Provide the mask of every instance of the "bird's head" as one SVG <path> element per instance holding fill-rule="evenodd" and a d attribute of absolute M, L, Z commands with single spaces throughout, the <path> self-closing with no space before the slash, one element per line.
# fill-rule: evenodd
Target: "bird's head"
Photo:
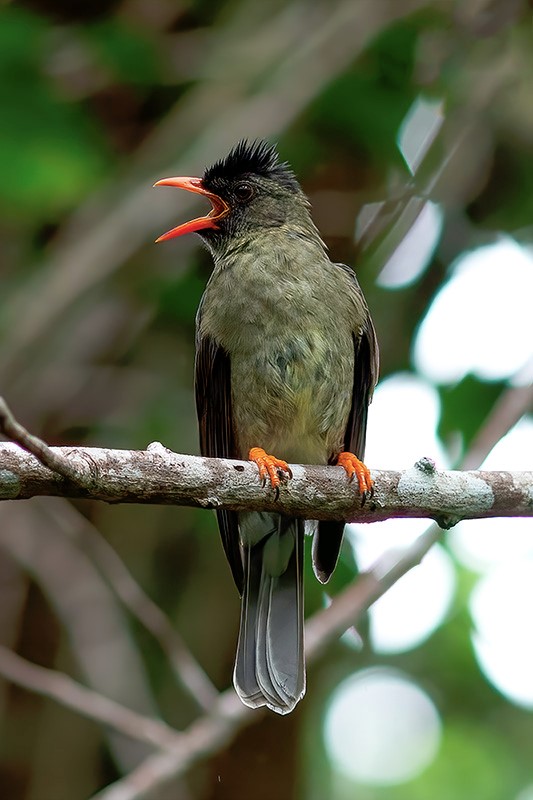
<path fill-rule="evenodd" d="M 220 250 L 232 240 L 254 236 L 258 231 L 309 220 L 308 202 L 288 164 L 280 161 L 275 147 L 263 141 L 248 142 L 242 139 L 226 157 L 205 170 L 202 178 L 181 177 L 167 178 L 158 181 L 154 186 L 173 186 L 203 195 L 211 202 L 212 207 L 209 213 L 173 228 L 158 238 L 158 242 L 192 232 L 198 233 L 213 250 Z"/>

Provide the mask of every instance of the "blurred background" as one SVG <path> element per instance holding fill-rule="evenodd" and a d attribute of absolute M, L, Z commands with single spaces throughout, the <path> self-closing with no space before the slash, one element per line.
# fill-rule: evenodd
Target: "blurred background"
<path fill-rule="evenodd" d="M 521 0 L 327 0 L 253 3 L 246 0 L 94 0 L 90 3 L 30 0 L 4 3 L 0 11 L 0 390 L 21 422 L 51 443 L 138 449 L 157 439 L 178 452 L 198 453 L 193 394 L 194 316 L 211 263 L 195 236 L 154 246 L 156 236 L 204 207 L 189 194 L 150 188 L 156 179 L 170 175 L 198 175 L 242 137 L 274 140 L 301 180 L 333 259 L 355 265 L 375 320 L 382 356 L 381 380 L 370 413 L 366 462 L 373 468 L 407 468 L 425 454 L 444 467 L 484 464 L 489 469 L 531 469 L 533 346 L 533 52 L 531 7 Z M 461 523 L 373 607 L 359 634 L 348 633 L 309 671 L 307 696 L 290 717 L 265 716 L 156 797 L 189 800 L 291 799 L 331 800 L 533 800 L 533 523 L 529 519 Z M 211 513 L 183 508 L 120 506 L 42 498 L 0 504 L 0 643 L 34 663 L 64 672 L 132 708 L 185 729 L 211 701 L 210 681 L 220 691 L 230 686 L 240 608 Z M 9 800 L 74 800 L 88 797 L 138 764 L 150 750 L 4 680 L 0 682 L 0 794 Z M 340 566 L 328 591 L 333 594 L 387 551 L 411 543 L 427 526 L 423 520 L 350 527 Z M 307 566 L 306 607 L 309 615 L 328 600 Z"/>

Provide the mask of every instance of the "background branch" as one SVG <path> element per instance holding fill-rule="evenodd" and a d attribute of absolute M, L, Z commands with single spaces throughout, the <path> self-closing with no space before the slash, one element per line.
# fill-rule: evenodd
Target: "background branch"
<path fill-rule="evenodd" d="M 184 640 L 160 606 L 156 604 L 134 577 L 124 562 L 109 543 L 90 522 L 68 502 L 41 502 L 40 511 L 52 519 L 55 526 L 77 542 L 81 548 L 91 559 L 118 598 L 131 615 L 138 620 L 159 644 L 178 682 L 187 689 L 190 696 L 201 709 L 210 710 L 217 695 L 218 691 L 192 654 Z"/>
<path fill-rule="evenodd" d="M 33 664 L 4 647 L 0 645 L 0 674 L 12 682 L 29 690 L 53 699 L 76 712 L 107 726 L 134 739 L 142 741 L 158 748 L 169 749 L 179 742 L 180 734 L 162 721 L 142 715 L 104 696 L 85 687 L 65 674 Z"/>
<path fill-rule="evenodd" d="M 220 694 L 211 714 L 197 718 L 183 733 L 177 747 L 168 752 L 158 753 L 148 757 L 138 767 L 121 779 L 95 795 L 91 800 L 141 800 L 150 796 L 155 787 L 159 787 L 183 774 L 198 761 L 207 758 L 221 749 L 245 726 L 258 721 L 266 712 L 262 710 L 251 710 L 242 704 L 232 688 Z M 308 620 L 305 627 L 306 655 L 308 663 L 313 663 L 340 634 L 358 622 L 365 611 L 395 583 L 423 558 L 434 542 L 436 532 L 435 528 L 422 535 L 392 566 L 389 553 L 379 559 L 371 570 L 362 574 L 342 592 L 333 599 L 331 605 L 317 613 Z"/>

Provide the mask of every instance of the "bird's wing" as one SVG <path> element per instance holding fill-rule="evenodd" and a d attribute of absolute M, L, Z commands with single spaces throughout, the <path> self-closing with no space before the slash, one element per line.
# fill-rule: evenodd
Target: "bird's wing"
<path fill-rule="evenodd" d="M 344 449 L 355 454 L 360 460 L 364 460 L 368 407 L 371 401 L 379 370 L 379 351 L 375 329 L 362 292 L 352 269 L 339 263 L 337 267 L 341 269 L 349 276 L 356 298 L 357 305 L 362 305 L 364 313 L 364 319 L 362 324 L 354 329 L 353 335 L 354 349 L 354 376 L 351 408 L 344 440 Z"/>
<path fill-rule="evenodd" d="M 344 271 L 349 277 L 356 304 L 363 309 L 364 315 L 363 323 L 353 329 L 354 356 L 354 375 L 351 407 L 344 438 L 344 450 L 357 456 L 360 460 L 364 460 L 368 407 L 371 401 L 379 370 L 379 351 L 374 326 L 362 292 L 352 269 L 342 264 L 334 265 Z M 342 541 L 344 523 L 335 521 L 323 521 L 319 524 L 313 547 L 313 564 L 315 573 L 321 582 L 327 582 L 336 565 Z M 332 453 L 330 463 L 335 463 L 338 453 Z"/>
<path fill-rule="evenodd" d="M 232 415 L 230 359 L 224 350 L 212 337 L 200 335 L 201 304 L 197 316 L 197 325 L 195 371 L 195 391 L 201 454 L 208 457 L 231 458 L 238 457 L 236 446 Z M 237 512 L 217 509 L 217 517 L 224 550 L 230 566 L 234 580 L 241 594 L 243 587 L 243 568 L 239 540 Z"/>
<path fill-rule="evenodd" d="M 354 453 L 360 460 L 364 460 L 366 437 L 368 407 L 372 399 L 373 391 L 378 378 L 379 360 L 377 341 L 374 327 L 371 319 L 368 315 L 359 335 L 354 334 L 354 351 L 355 355 L 352 403 L 345 436 L 345 450 Z"/>

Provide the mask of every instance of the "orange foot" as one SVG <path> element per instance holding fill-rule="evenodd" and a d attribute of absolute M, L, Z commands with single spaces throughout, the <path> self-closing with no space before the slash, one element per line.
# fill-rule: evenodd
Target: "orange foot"
<path fill-rule="evenodd" d="M 361 505 L 363 506 L 368 498 L 372 497 L 374 492 L 374 484 L 369 470 L 366 465 L 353 454 L 349 452 L 341 452 L 338 457 L 336 463 L 344 468 L 348 476 L 350 483 L 356 476 L 358 481 L 359 491 L 362 498 Z"/>
<path fill-rule="evenodd" d="M 276 499 L 279 495 L 279 488 L 281 479 L 287 477 L 292 478 L 292 472 L 286 462 L 266 453 L 264 449 L 258 447 L 250 448 L 248 459 L 256 463 L 263 486 L 265 486 L 268 478 L 272 487 L 276 493 Z"/>

